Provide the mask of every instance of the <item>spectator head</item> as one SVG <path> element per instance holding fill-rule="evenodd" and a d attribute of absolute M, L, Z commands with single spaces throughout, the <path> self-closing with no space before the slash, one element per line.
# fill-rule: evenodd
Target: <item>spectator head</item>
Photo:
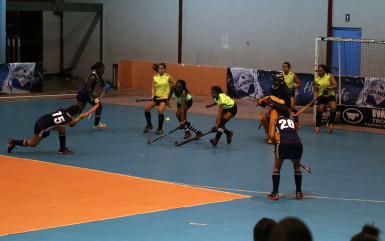
<path fill-rule="evenodd" d="M 271 241 L 312 241 L 312 237 L 311 233 L 309 229 L 306 225 L 305 223 L 298 219 L 293 217 L 289 217 L 282 220 L 276 225 L 275 225 L 271 231 L 271 233 L 269 239 Z"/>
<path fill-rule="evenodd" d="M 269 240 L 269 236 L 272 228 L 277 224 L 276 221 L 273 220 L 268 218 L 262 218 L 255 226 L 253 232 L 254 241 L 267 241 Z"/>

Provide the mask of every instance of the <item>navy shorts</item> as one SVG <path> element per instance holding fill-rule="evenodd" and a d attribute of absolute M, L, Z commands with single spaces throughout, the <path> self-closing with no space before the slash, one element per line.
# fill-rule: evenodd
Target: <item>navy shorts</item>
<path fill-rule="evenodd" d="M 34 134 L 42 138 L 46 138 L 47 137 L 50 135 L 50 131 L 44 131 L 40 126 L 38 122 L 38 120 L 35 124 L 34 129 Z"/>
<path fill-rule="evenodd" d="M 303 147 L 302 143 L 300 142 L 293 142 L 295 143 L 289 142 L 281 142 L 277 144 L 276 157 L 276 158 L 283 159 L 299 159 L 302 157 Z"/>

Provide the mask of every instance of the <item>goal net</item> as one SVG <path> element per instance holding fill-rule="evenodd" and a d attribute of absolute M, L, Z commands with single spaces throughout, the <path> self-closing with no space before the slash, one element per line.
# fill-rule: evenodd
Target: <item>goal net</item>
<path fill-rule="evenodd" d="M 317 37 L 315 44 L 315 56 L 314 75 L 317 77 L 318 66 L 322 64 L 326 65 L 334 76 L 338 84 L 338 88 L 336 92 L 337 105 L 346 105 L 377 108 L 384 108 L 385 100 L 384 93 L 378 93 L 377 95 L 369 96 L 377 91 L 384 87 L 385 81 L 385 40 L 363 39 L 355 39 L 340 37 Z"/>

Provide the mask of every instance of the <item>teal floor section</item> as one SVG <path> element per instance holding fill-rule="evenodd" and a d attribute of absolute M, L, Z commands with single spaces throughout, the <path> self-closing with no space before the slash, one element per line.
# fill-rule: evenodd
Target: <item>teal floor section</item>
<path fill-rule="evenodd" d="M 311 230 L 314 240 L 350 240 L 351 236 L 359 232 L 364 224 L 371 223 L 385 231 L 385 179 L 383 175 L 385 164 L 384 135 L 343 130 L 337 130 L 332 134 L 327 133 L 324 127 L 319 135 L 313 134 L 313 127 L 302 126 L 299 133 L 304 145 L 302 163 L 312 169 L 312 175 L 303 170 L 303 191 L 305 196 L 304 200 L 295 200 L 293 196 L 295 189 L 292 165 L 290 161 L 285 161 L 281 172 L 280 201 L 272 201 L 265 198 L 272 189 L 271 176 L 273 164 L 273 147 L 265 143 L 263 129 L 258 129 L 259 121 L 234 118 L 226 124 L 227 128 L 234 131 L 233 144 L 227 145 L 225 135 L 215 149 L 208 141 L 214 134 L 207 135 L 198 140 L 179 147 L 174 146 L 175 141 L 183 141 L 184 131 L 177 131 L 151 144 L 147 144 L 148 140 L 158 137 L 153 130 L 149 133 L 141 132 L 145 125 L 144 108 L 104 104 L 102 122 L 107 124 L 107 129 L 98 131 L 93 130 L 93 115 L 90 120 L 84 119 L 74 128 L 67 128 L 67 147 L 75 153 L 71 155 L 58 155 L 59 143 L 57 135 L 54 131 L 35 148 L 17 147 L 10 154 L 5 152 L 8 138 L 19 139 L 31 139 L 35 122 L 41 115 L 75 104 L 69 100 L 35 100 L 37 101 L 0 103 L 0 127 L 2 148 L 0 154 L 104 171 L 153 179 L 207 187 L 252 196 L 252 198 L 144 214 L 74 225 L 0 237 L 0 241 L 5 240 L 219 240 L 252 240 L 252 230 L 257 221 L 266 216 L 278 220 L 290 216 L 294 216 L 304 220 Z M 208 131 L 215 122 L 216 116 L 188 113 L 188 120 L 203 131 Z M 164 124 L 164 132 L 173 129 L 178 125 L 174 110 L 167 110 L 164 117 L 170 117 L 171 121 Z M 157 110 L 152 110 L 152 117 L 155 128 L 157 120 Z M 191 225 L 186 222 L 201 223 L 207 225 Z"/>

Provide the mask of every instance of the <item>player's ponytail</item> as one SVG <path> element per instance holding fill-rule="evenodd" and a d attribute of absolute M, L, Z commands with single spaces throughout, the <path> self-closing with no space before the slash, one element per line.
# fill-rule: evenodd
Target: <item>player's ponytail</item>
<path fill-rule="evenodd" d="M 155 72 L 160 72 L 158 70 L 159 66 L 163 66 L 165 70 L 166 68 L 166 64 L 164 63 L 160 63 L 158 64 L 154 63 L 153 66 L 153 70 L 157 71 Z"/>
<path fill-rule="evenodd" d="M 104 65 L 102 62 L 97 62 L 89 68 L 92 70 L 94 70 L 99 69 L 105 66 Z"/>

